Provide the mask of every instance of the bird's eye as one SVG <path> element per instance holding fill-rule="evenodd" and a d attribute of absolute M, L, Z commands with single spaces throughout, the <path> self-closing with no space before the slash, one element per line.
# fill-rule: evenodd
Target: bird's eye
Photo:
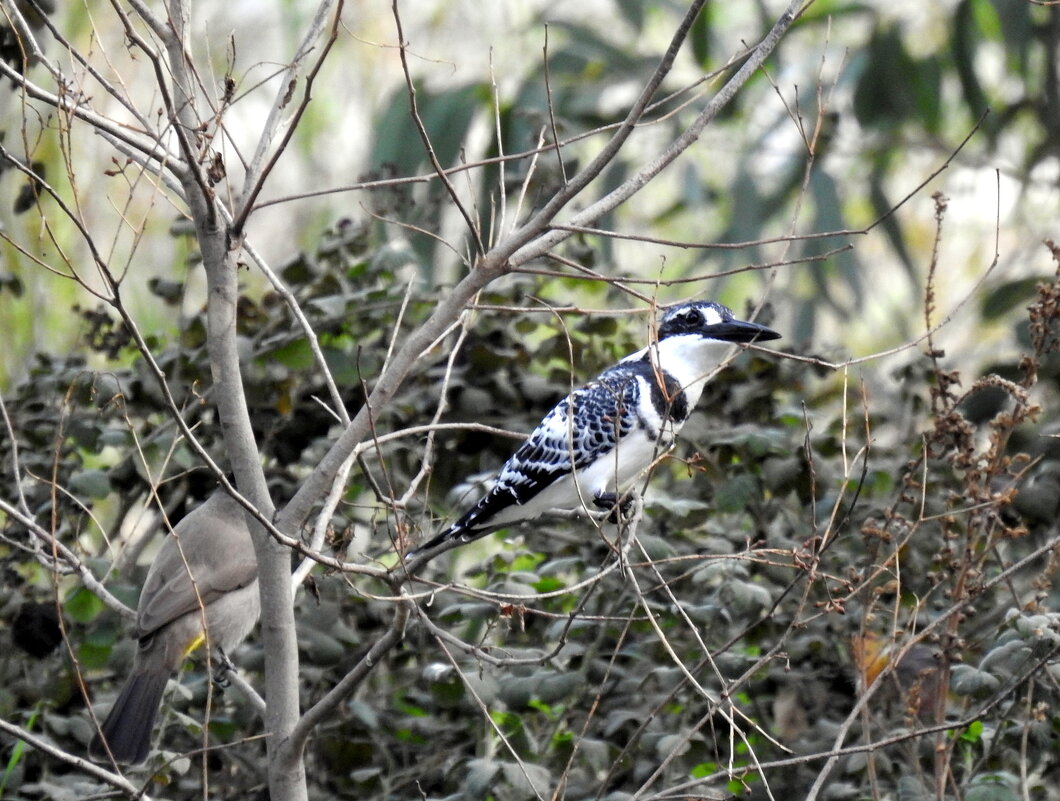
<path fill-rule="evenodd" d="M 702 317 L 698 309 L 690 309 L 684 313 L 683 317 L 686 322 L 693 325 L 702 321 Z"/>

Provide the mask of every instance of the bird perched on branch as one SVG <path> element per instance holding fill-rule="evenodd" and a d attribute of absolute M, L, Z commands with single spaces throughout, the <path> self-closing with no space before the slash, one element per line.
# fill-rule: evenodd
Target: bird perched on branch
<path fill-rule="evenodd" d="M 453 540 L 466 543 L 514 522 L 535 518 L 553 509 L 590 508 L 611 509 L 621 504 L 622 496 L 665 449 L 669 448 L 699 399 L 706 382 L 721 365 L 732 344 L 778 339 L 781 335 L 761 324 L 737 320 L 729 308 L 709 301 L 694 301 L 665 308 L 655 340 L 647 347 L 629 355 L 555 406 L 501 469 L 493 488 L 456 522 L 423 545 L 405 554 L 407 559 Z"/>
<path fill-rule="evenodd" d="M 260 611 L 256 556 L 242 505 L 220 490 L 176 524 L 151 564 L 139 599 L 135 631 L 138 647 L 131 673 L 88 749 L 94 760 L 131 764 L 143 762 L 150 751 L 151 733 L 167 681 L 194 650 L 204 643 L 221 652 L 222 664 L 229 664 L 224 654 L 239 645 L 256 624 Z"/>

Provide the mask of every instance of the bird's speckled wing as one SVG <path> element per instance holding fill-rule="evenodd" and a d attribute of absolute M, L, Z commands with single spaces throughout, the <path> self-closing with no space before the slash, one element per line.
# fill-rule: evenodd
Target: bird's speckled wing
<path fill-rule="evenodd" d="M 619 365 L 605 372 L 596 380 L 573 393 L 553 408 L 502 468 L 493 489 L 451 527 L 452 532 L 473 529 L 480 520 L 484 525 L 499 512 L 513 505 L 524 505 L 558 479 L 591 463 L 614 449 L 619 439 L 627 434 L 635 425 L 637 404 L 640 391 L 634 370 L 624 365 Z"/>

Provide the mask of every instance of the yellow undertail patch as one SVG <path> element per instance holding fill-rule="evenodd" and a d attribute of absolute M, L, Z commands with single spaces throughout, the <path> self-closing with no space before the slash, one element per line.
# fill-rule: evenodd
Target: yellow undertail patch
<path fill-rule="evenodd" d="M 205 642 L 205 635 L 201 633 L 191 641 L 184 651 L 183 658 L 186 659 Z"/>

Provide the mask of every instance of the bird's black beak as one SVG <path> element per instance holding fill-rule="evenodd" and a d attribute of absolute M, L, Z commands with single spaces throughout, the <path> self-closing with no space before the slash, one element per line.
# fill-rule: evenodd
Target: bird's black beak
<path fill-rule="evenodd" d="M 752 322 L 733 320 L 705 326 L 702 330 L 703 336 L 713 339 L 736 343 L 749 343 L 753 341 L 766 341 L 781 338 L 780 334 L 765 326 Z"/>

